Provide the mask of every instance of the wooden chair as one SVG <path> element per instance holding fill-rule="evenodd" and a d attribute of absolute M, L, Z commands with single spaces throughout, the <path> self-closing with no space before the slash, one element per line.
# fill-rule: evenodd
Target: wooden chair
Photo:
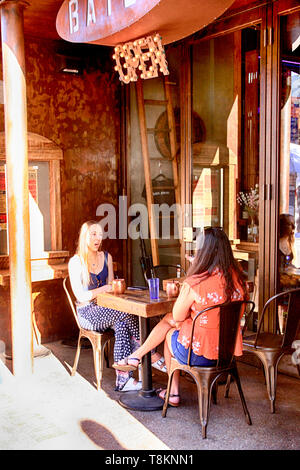
<path fill-rule="evenodd" d="M 202 427 L 202 438 L 206 438 L 206 431 L 208 422 L 211 397 L 213 389 L 217 384 L 217 380 L 224 374 L 230 374 L 236 382 L 245 415 L 248 425 L 252 424 L 243 393 L 235 360 L 234 359 L 234 349 L 238 330 L 242 314 L 242 310 L 248 303 L 253 311 L 254 305 L 253 301 L 238 301 L 236 302 L 230 302 L 206 308 L 198 313 L 193 319 L 190 344 L 188 355 L 188 365 L 180 364 L 173 356 L 171 359 L 170 371 L 167 390 L 163 407 L 162 416 L 166 416 L 171 385 L 174 372 L 178 369 L 183 371 L 191 375 L 197 384 L 199 409 L 200 419 Z M 191 346 L 195 324 L 200 315 L 216 308 L 220 309 L 219 353 L 219 358 L 215 367 L 202 367 L 190 365 L 191 355 Z"/>
<path fill-rule="evenodd" d="M 282 292 L 270 298 L 264 306 L 259 322 L 256 334 L 255 334 L 243 338 L 243 350 L 247 352 L 255 354 L 261 361 L 264 369 L 268 395 L 270 400 L 271 408 L 271 412 L 275 413 L 275 404 L 277 377 L 278 364 L 283 355 L 293 353 L 294 349 L 292 345 L 295 339 L 300 322 L 300 288 Z M 283 335 L 266 332 L 262 332 L 262 328 L 264 323 L 264 318 L 271 304 L 282 302 L 286 298 L 287 314 L 287 318 L 285 331 Z M 300 366 L 298 363 L 297 368 L 300 376 Z M 245 324 L 243 334 L 245 334 L 247 324 Z"/>
<path fill-rule="evenodd" d="M 107 345 L 114 337 L 114 333 L 112 330 L 108 330 L 102 333 L 95 331 L 85 329 L 81 327 L 79 323 L 75 304 L 75 300 L 70 283 L 68 275 L 63 281 L 63 286 L 67 296 L 68 300 L 79 330 L 79 334 L 77 348 L 73 367 L 71 372 L 71 376 L 74 376 L 76 372 L 80 354 L 81 346 L 81 339 L 85 337 L 91 342 L 92 347 L 93 351 L 94 365 L 96 380 L 97 390 L 100 390 L 103 372 L 103 365 L 104 361 L 105 349 Z M 107 359 L 107 367 L 109 367 L 108 357 Z"/>

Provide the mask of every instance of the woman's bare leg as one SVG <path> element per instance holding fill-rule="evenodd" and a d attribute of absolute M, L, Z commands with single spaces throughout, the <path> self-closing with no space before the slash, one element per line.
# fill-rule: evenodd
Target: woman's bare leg
<path fill-rule="evenodd" d="M 136 358 L 140 360 L 143 356 L 156 347 L 165 340 L 167 334 L 170 329 L 175 327 L 175 323 L 171 313 L 167 313 L 164 317 L 153 329 L 143 344 L 137 349 L 128 357 L 129 363 L 131 358 Z"/>
<path fill-rule="evenodd" d="M 164 345 L 164 355 L 167 368 L 169 375 L 170 369 L 171 357 L 173 356 L 172 352 L 171 337 L 175 330 L 174 328 L 171 328 L 167 334 Z M 180 371 L 176 370 L 173 375 L 173 377 L 170 392 L 171 395 L 179 395 L 179 385 Z"/>

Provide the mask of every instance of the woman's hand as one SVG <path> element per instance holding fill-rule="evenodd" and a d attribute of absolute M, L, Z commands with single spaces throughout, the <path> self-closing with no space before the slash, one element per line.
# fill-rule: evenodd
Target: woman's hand
<path fill-rule="evenodd" d="M 99 288 L 99 292 L 111 292 L 112 290 L 112 286 L 111 284 L 107 284 L 107 285 L 102 286 Z"/>
<path fill-rule="evenodd" d="M 178 330 L 179 330 L 183 322 L 181 321 L 175 321 L 173 317 L 171 319 L 170 317 L 169 323 L 172 327 Z"/>

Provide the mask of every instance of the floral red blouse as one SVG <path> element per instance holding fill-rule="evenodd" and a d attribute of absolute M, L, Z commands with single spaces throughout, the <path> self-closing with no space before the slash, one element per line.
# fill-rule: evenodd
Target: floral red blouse
<path fill-rule="evenodd" d="M 225 290 L 225 282 L 223 274 L 217 268 L 209 277 L 203 280 L 203 276 L 196 275 L 187 278 L 183 284 L 180 294 L 181 299 L 189 289 L 193 289 L 196 294 L 196 301 L 191 305 L 190 312 L 190 316 L 181 324 L 178 337 L 178 341 L 187 349 L 189 347 L 192 324 L 192 320 L 198 312 L 208 307 L 219 304 L 224 303 L 226 299 Z M 204 356 L 208 359 L 218 359 L 219 325 L 219 309 L 214 309 L 200 315 L 195 325 L 192 349 L 195 354 Z M 236 278 L 234 281 L 236 288 L 232 297 L 232 301 L 244 300 L 245 297 L 243 289 L 238 283 Z M 238 356 L 242 355 L 242 337 L 240 329 L 237 336 L 234 355 Z"/>

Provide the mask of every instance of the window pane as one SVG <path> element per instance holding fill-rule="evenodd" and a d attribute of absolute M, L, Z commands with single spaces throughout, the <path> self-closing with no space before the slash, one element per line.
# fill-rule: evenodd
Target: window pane
<path fill-rule="evenodd" d="M 50 212 L 49 176 L 49 163 L 36 161 L 34 164 L 29 164 L 28 172 L 29 188 L 30 233 L 31 255 L 33 257 L 39 256 L 43 251 L 51 250 Z M 6 193 L 5 165 L 1 163 L 0 168 L 0 254 L 8 254 L 8 239 Z"/>
<path fill-rule="evenodd" d="M 231 33 L 215 39 L 201 42 L 193 47 L 193 140 L 192 144 L 193 162 L 193 229 L 203 226 L 212 225 L 223 226 L 231 240 L 240 239 L 247 242 L 258 243 L 258 201 L 259 157 L 259 42 L 260 30 L 259 25 L 236 33 Z M 242 195 L 238 198 L 240 191 Z"/>
<path fill-rule="evenodd" d="M 279 281 L 278 290 L 283 291 L 300 285 L 300 158 L 300 55 L 299 38 L 293 37 L 295 30 L 292 26 L 300 14 L 298 12 L 281 18 L 281 75 L 282 79 L 281 88 L 281 124 L 280 147 L 280 175 L 279 226 L 280 230 L 279 237 L 278 257 Z M 280 333 L 284 331 L 284 314 L 286 305 L 283 301 L 278 310 L 279 328 Z"/>

